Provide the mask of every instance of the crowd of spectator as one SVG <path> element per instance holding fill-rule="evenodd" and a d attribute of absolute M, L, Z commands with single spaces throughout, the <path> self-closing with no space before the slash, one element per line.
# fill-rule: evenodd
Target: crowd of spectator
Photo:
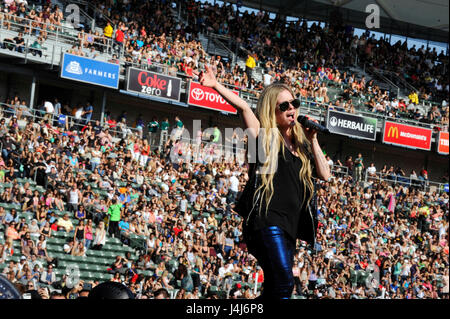
<path fill-rule="evenodd" d="M 77 298 L 89 293 L 83 282 L 73 287 L 67 286 L 67 276 L 57 277 L 54 272 L 59 262 L 46 251 L 46 240 L 56 231 L 66 231 L 71 237 L 61 248 L 64 253 L 84 257 L 89 249 L 101 250 L 110 237 L 118 238 L 130 246 L 132 234 L 145 239 L 137 260 L 130 254 L 118 256 L 106 271 L 111 274 L 111 281 L 123 283 L 139 298 L 153 298 L 178 288 L 176 299 L 217 298 L 211 288 L 217 287 L 231 298 L 255 298 L 249 283 L 263 283 L 264 274 L 247 250 L 243 240 L 241 219 L 233 212 L 233 206 L 248 178 L 246 165 L 241 158 L 228 162 L 213 160 L 217 150 L 213 147 L 204 154 L 198 154 L 191 144 L 169 138 L 161 151 L 151 148 L 158 133 L 169 130 L 169 119 L 160 122 L 155 119 L 146 127 L 141 115 L 135 119 L 135 133 L 128 128 L 131 123 L 125 111 L 117 118 L 107 112 L 104 126 L 91 122 L 93 110 L 91 103 L 71 107 L 58 101 L 42 101 L 37 108 L 44 118 L 35 124 L 25 101 L 15 97 L 5 102 L 9 107 L 0 119 L 0 135 L 2 150 L 0 161 L 0 182 L 11 185 L 0 190 L 0 202 L 18 205 L 32 217 L 29 224 L 12 209 L 7 211 L 0 206 L 0 217 L 5 240 L 0 246 L 0 263 L 21 254 L 20 262 L 9 261 L 2 273 L 24 291 L 38 291 L 41 297 Z M 256 95 L 272 81 L 284 81 L 292 85 L 296 94 L 317 104 L 354 113 L 359 107 L 352 98 L 368 98 L 366 108 L 376 113 L 397 117 L 403 112 L 409 113 L 415 120 L 448 126 L 448 69 L 442 70 L 446 57 L 423 49 L 407 49 L 406 44 L 390 44 L 367 36 L 353 37 L 352 28 L 331 24 L 324 28 L 314 25 L 308 31 L 304 22 L 286 25 L 279 19 L 271 21 L 266 13 L 238 15 L 230 6 L 201 5 L 193 1 L 182 2 L 188 25 L 177 21 L 170 13 L 171 2 L 93 1 L 97 17 L 105 23 L 103 34 L 86 28 L 78 33 L 77 44 L 68 52 L 93 58 L 107 51 L 109 41 L 114 63 L 124 58 L 126 63 L 147 64 L 166 68 L 171 75 L 181 74 L 194 80 L 205 63 L 209 63 L 220 81 Z M 448 192 L 425 191 L 423 187 L 428 179 L 426 169 L 409 174 L 417 184 L 391 183 L 407 176 L 401 169 L 387 166 L 380 171 L 385 181 L 374 178 L 363 184 L 365 171 L 372 178 L 377 171 L 373 164 L 366 168 L 359 154 L 353 161 L 349 156 L 344 163 L 327 158 L 329 164 L 347 167 L 347 175 L 339 170 L 330 181 L 318 182 L 317 213 L 319 224 L 315 247 L 299 241 L 293 270 L 296 283 L 293 295 L 309 298 L 448 298 Z M 32 19 L 36 39 L 35 54 L 43 54 L 38 48 L 63 18 L 60 8 L 46 4 L 40 12 L 30 9 L 25 1 L 4 0 L 5 10 L 0 15 L 5 27 L 24 18 Z M 343 68 L 354 63 L 355 56 L 371 66 L 396 72 L 418 87 L 420 92 L 410 94 L 408 101 L 393 99 L 371 80 L 360 79 Z M 198 34 L 206 31 L 231 36 L 249 52 L 244 70 L 219 56 L 208 56 L 198 39 Z M 442 98 L 444 102 L 422 115 L 418 110 L 419 100 Z M 16 38 L 4 40 L 2 46 L 24 52 L 23 33 Z M 18 178 L 34 178 L 45 192 L 31 191 L 30 185 L 17 183 Z M 173 160 L 172 152 L 196 154 L 195 161 Z M 262 65 L 265 73 L 261 82 L 255 81 L 254 70 L 257 61 Z M 342 88 L 342 95 L 335 98 L 328 92 L 331 87 Z M 141 273 L 155 266 L 154 276 L 145 276 Z M 183 124 L 178 117 L 172 124 L 181 131 Z M 55 216 L 55 211 L 69 211 L 61 217 Z M 20 242 L 20 252 L 14 251 L 14 242 Z M 174 269 L 168 265 L 174 261 L 179 265 Z M 76 226 L 71 221 L 72 217 L 80 221 Z M 19 121 L 25 121 L 25 127 L 19 127 Z M 3 20 L 10 13 L 13 19 Z M 54 292 L 44 290 L 49 285 Z"/>
<path fill-rule="evenodd" d="M 137 1 L 93 1 L 92 5 L 96 8 L 93 14 L 104 27 L 102 33 L 84 26 L 77 36 L 78 40 L 68 52 L 96 59 L 102 51 L 112 54 L 110 62 L 147 67 L 151 66 L 157 71 L 196 80 L 205 63 L 211 65 L 219 81 L 257 97 L 265 86 L 275 81 L 284 81 L 293 87 L 297 96 L 308 100 L 314 105 L 334 108 L 352 113 L 363 110 L 395 118 L 408 118 L 422 122 L 440 125 L 443 130 L 448 130 L 448 57 L 433 50 L 426 50 L 422 47 L 408 49 L 406 42 L 392 45 L 382 39 L 377 41 L 368 33 L 354 37 L 352 27 L 341 23 L 331 23 L 324 27 L 314 24 L 308 29 L 306 22 L 299 21 L 287 24 L 278 17 L 271 21 L 268 12 L 238 14 L 232 5 L 204 4 L 192 0 L 176 3 L 188 23 L 179 22 L 172 14 L 172 1 L 141 2 Z M 30 49 L 32 54 L 42 56 L 42 47 L 47 35 L 46 30 L 51 31 L 61 25 L 62 13 L 60 7 L 46 4 L 38 14 L 27 6 L 26 0 L 18 3 L 7 0 L 5 6 L 15 22 L 25 17 L 34 21 L 33 31 L 37 36 Z M 405 78 L 418 88 L 418 92 L 413 92 L 406 98 L 394 97 L 386 91 L 380 89 L 373 79 L 359 78 L 345 67 L 354 64 L 356 58 L 369 66 L 392 71 Z M 208 55 L 200 43 L 198 34 L 208 32 L 229 36 L 234 39 L 233 45 L 246 48 L 246 69 L 241 68 L 225 57 Z M 23 52 L 24 48 L 23 34 L 3 42 L 1 46 Z M 418 105 L 420 101 L 428 100 L 443 102 L 426 110 L 421 110 Z M 252 74 L 257 62 L 264 68 L 263 80 L 259 81 Z M 340 89 L 337 94 L 328 91 L 333 87 Z M 24 27 L 25 34 L 29 31 Z"/>
<path fill-rule="evenodd" d="M 295 87 L 298 96 L 309 97 L 319 104 L 329 103 L 325 82 L 331 81 L 335 85 L 345 85 L 346 89 L 340 99 L 334 99 L 340 108 L 353 112 L 361 106 L 353 104 L 349 97 L 367 97 L 368 110 L 394 117 L 400 117 L 399 111 L 409 113 L 410 117 L 426 122 L 448 126 L 448 55 L 439 54 L 434 50 L 413 47 L 408 49 L 406 42 L 398 42 L 392 45 L 383 39 L 377 40 L 367 32 L 359 37 L 353 35 L 353 27 L 333 22 L 324 27 L 314 24 L 308 29 L 306 22 L 299 21 L 287 24 L 278 16 L 271 21 L 268 12 L 248 13 L 239 14 L 232 5 L 215 6 L 191 0 L 182 7 L 195 33 L 208 31 L 214 33 L 228 36 L 235 40 L 238 47 L 243 46 L 249 53 L 248 61 L 254 59 L 258 60 L 265 70 L 264 85 L 277 80 L 285 81 Z M 376 85 L 373 80 L 367 81 L 363 76 L 360 80 L 345 70 L 345 67 L 355 64 L 355 57 L 369 67 L 392 71 L 405 78 L 418 88 L 418 92 L 413 92 L 405 102 L 394 99 Z M 436 106 L 426 114 L 418 114 L 419 97 L 421 101 L 427 100 L 444 101 L 441 110 Z M 251 77 L 233 74 L 233 85 L 254 88 L 258 86 L 251 83 Z M 314 72 L 319 76 L 311 76 L 310 70 Z M 230 73 L 230 69 L 226 69 L 226 74 Z"/>
<path fill-rule="evenodd" d="M 25 126 L 21 128 L 13 117 L 1 121 L 2 154 L 0 161 L 2 182 L 8 184 L 0 193 L 1 203 L 18 204 L 30 217 L 30 223 L 19 217 L 16 209 L 6 210 L 0 206 L 0 217 L 5 240 L 0 249 L 2 264 L 12 256 L 21 255 L 20 262 L 9 261 L 2 273 L 24 291 L 36 290 L 45 298 L 55 297 L 76 298 L 89 293 L 84 282 L 72 287 L 67 285 L 68 275 L 56 276 L 54 271 L 59 261 L 46 251 L 46 239 L 59 231 L 67 232 L 70 238 L 60 249 L 74 256 L 84 256 L 89 249 L 101 249 L 110 238 L 114 237 L 129 245 L 133 235 L 143 238 L 143 246 L 137 250 L 137 260 L 130 253 L 118 257 L 105 272 L 111 273 L 111 281 L 123 283 L 139 298 L 152 298 L 164 291 L 177 291 L 176 298 L 183 299 L 206 297 L 254 298 L 254 292 L 249 285 L 263 283 L 264 275 L 253 256 L 249 255 L 242 237 L 242 223 L 233 206 L 248 178 L 246 164 L 240 161 L 212 161 L 197 157 L 195 161 L 174 160 L 169 154 L 179 152 L 180 141 L 169 138 L 161 152 L 149 148 L 146 135 L 130 133 L 113 138 L 107 125 L 82 124 L 73 128 L 58 127 L 48 118 L 34 124 L 29 117 L 24 117 Z M 344 164 L 353 169 L 355 174 L 337 174 L 329 181 L 317 183 L 317 215 L 319 222 L 316 245 L 312 247 L 303 242 L 298 242 L 293 270 L 296 283 L 293 296 L 308 298 L 448 298 L 448 192 L 426 191 L 418 185 L 408 186 L 374 179 L 367 184 L 361 183 L 361 172 L 356 169 L 364 161 L 359 154 L 354 160 L 348 158 Z M 30 191 L 30 183 L 17 183 L 19 178 L 35 178 L 44 192 Z M 156 133 L 171 126 L 167 120 L 156 125 L 147 125 Z M 154 276 L 143 276 L 142 271 L 154 269 Z M 175 127 L 182 128 L 184 124 L 176 117 Z M 13 249 L 16 241 L 21 243 L 19 252 Z M 60 218 L 55 215 L 55 211 L 66 211 Z M 91 289 L 99 282 L 87 283 Z M 73 218 L 80 220 L 75 226 L 72 222 Z M 225 294 L 214 292 L 213 286 Z"/>
<path fill-rule="evenodd" d="M 428 95 L 433 94 L 442 97 L 448 89 L 448 58 L 444 53 L 437 54 L 436 50 L 427 50 L 424 46 L 408 48 L 406 42 L 399 41 L 392 45 L 383 39 L 377 40 L 368 32 L 359 37 L 353 34 L 354 30 L 352 26 L 343 24 L 342 19 L 335 19 L 322 28 L 317 24 L 313 24 L 308 30 L 306 23 L 300 20 L 287 24 L 278 14 L 273 20 L 269 18 L 269 13 L 261 11 L 257 13 L 246 11 L 240 15 L 232 4 L 222 6 L 191 0 L 185 3 L 182 7 L 187 16 L 187 20 L 196 33 L 208 31 L 219 34 L 229 36 L 249 51 L 254 52 L 262 63 L 270 61 L 275 63 L 276 68 L 282 71 L 291 68 L 302 67 L 306 68 L 310 65 L 319 65 L 332 68 L 352 65 L 356 55 L 363 61 L 374 67 L 396 72 L 408 79 L 420 90 L 421 98 L 428 99 Z"/>

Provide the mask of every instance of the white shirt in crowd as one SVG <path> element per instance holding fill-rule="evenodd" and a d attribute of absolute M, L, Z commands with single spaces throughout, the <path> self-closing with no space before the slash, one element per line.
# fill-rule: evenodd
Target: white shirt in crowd
<path fill-rule="evenodd" d="M 376 168 L 375 166 L 371 166 L 367 168 L 367 172 L 370 174 L 375 174 L 376 172 Z"/>
<path fill-rule="evenodd" d="M 272 77 L 269 73 L 265 73 L 263 76 L 263 80 L 264 86 L 269 86 L 272 82 Z"/>
<path fill-rule="evenodd" d="M 327 162 L 331 169 L 333 167 L 334 163 L 332 159 L 331 158 L 327 161 L 329 162 Z"/>
<path fill-rule="evenodd" d="M 82 117 L 83 112 L 83 108 L 79 108 L 75 113 L 75 118 L 77 119 L 81 119 Z"/>
<path fill-rule="evenodd" d="M 235 173 L 230 177 L 229 181 L 230 185 L 230 190 L 234 192 L 238 192 L 239 190 L 239 181 L 235 174 Z"/>
<path fill-rule="evenodd" d="M 48 101 L 47 100 L 44 104 L 45 109 L 47 113 L 53 113 L 54 111 L 54 107 L 52 103 Z"/>

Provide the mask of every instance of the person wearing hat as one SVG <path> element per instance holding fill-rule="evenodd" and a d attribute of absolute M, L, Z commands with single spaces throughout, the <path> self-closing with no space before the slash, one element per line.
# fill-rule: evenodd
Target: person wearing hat
<path fill-rule="evenodd" d="M 238 299 L 243 296 L 242 291 L 242 287 L 241 283 L 236 283 L 234 287 L 231 289 L 229 295 L 231 300 L 232 299 Z"/>

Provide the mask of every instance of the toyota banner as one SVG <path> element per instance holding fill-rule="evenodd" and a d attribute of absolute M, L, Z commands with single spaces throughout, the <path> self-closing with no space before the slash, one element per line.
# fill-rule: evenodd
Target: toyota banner
<path fill-rule="evenodd" d="M 353 114 L 346 113 L 332 110 L 329 109 L 327 119 L 327 127 L 331 133 L 338 134 L 346 136 L 375 141 L 376 139 L 377 119 L 375 118 L 365 117 Z"/>
<path fill-rule="evenodd" d="M 440 131 L 439 134 L 437 145 L 438 145 L 437 150 L 438 153 L 444 155 L 449 155 L 449 132 L 444 132 Z"/>
<path fill-rule="evenodd" d="M 398 123 L 389 121 L 385 121 L 383 136 L 383 143 L 396 145 L 414 149 L 429 150 L 431 149 L 432 130 L 427 128 L 403 124 Z"/>
<path fill-rule="evenodd" d="M 237 110 L 226 101 L 218 92 L 211 88 L 203 86 L 196 82 L 191 82 L 189 89 L 188 104 L 213 110 L 229 113 L 236 114 Z M 233 91 L 234 94 L 239 95 L 238 91 Z"/>
<path fill-rule="evenodd" d="M 119 84 L 119 79 L 120 65 L 96 60 L 74 55 L 67 53 L 63 53 L 63 60 L 61 66 L 61 78 L 63 78 L 110 88 L 118 89 Z"/>
<path fill-rule="evenodd" d="M 127 91 L 129 91 L 144 95 L 176 101 L 180 101 L 181 85 L 181 79 L 153 72 L 138 69 L 130 67 L 127 74 Z"/>

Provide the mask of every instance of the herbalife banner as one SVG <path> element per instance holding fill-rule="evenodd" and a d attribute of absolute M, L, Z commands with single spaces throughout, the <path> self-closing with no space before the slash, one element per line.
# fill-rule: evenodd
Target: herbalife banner
<path fill-rule="evenodd" d="M 337 134 L 364 139 L 366 139 L 374 141 L 376 139 L 377 119 L 341 112 L 330 110 L 329 109 L 327 119 L 327 127 L 331 133 Z"/>

